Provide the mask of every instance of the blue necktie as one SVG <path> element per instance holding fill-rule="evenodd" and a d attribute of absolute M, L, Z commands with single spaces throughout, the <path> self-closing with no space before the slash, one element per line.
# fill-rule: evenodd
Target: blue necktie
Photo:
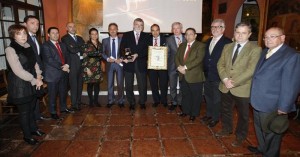
<path fill-rule="evenodd" d="M 116 50 L 115 43 L 115 39 L 111 39 L 113 40 L 112 45 L 112 55 L 116 60 L 117 58 Z"/>
<path fill-rule="evenodd" d="M 37 36 L 33 35 L 31 37 L 34 43 L 36 43 L 36 37 Z"/>

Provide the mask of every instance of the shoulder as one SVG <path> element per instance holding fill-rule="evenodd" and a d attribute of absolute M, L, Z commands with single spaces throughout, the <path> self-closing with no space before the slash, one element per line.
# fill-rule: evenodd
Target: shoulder
<path fill-rule="evenodd" d="M 16 53 L 14 48 L 13 48 L 9 46 L 9 47 L 6 48 L 5 51 L 6 54 L 11 53 Z"/>
<path fill-rule="evenodd" d="M 232 43 L 232 40 L 229 38 L 225 36 L 221 36 L 223 37 L 219 40 L 221 40 L 225 43 L 227 44 L 228 43 Z"/>

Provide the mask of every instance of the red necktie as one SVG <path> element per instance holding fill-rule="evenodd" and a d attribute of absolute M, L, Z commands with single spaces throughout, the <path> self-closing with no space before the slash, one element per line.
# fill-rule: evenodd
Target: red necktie
<path fill-rule="evenodd" d="M 64 59 L 61 48 L 60 47 L 58 42 L 55 43 L 57 44 L 55 44 L 58 51 L 59 56 L 63 66 L 65 63 Z"/>
<path fill-rule="evenodd" d="M 184 62 L 185 62 L 189 54 L 191 46 L 190 48 L 190 44 L 188 44 L 188 48 L 184 56 Z"/>
<path fill-rule="evenodd" d="M 157 42 L 157 38 L 154 38 L 154 46 L 158 46 Z"/>

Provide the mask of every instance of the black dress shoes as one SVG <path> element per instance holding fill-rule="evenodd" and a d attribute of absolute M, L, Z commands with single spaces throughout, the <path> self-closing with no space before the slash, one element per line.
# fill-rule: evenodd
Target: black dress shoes
<path fill-rule="evenodd" d="M 135 105 L 130 105 L 129 109 L 133 111 L 135 110 Z"/>
<path fill-rule="evenodd" d="M 40 137 L 44 135 L 45 135 L 45 133 L 41 131 L 38 130 L 34 132 L 31 132 L 32 135 L 40 136 Z"/>
<path fill-rule="evenodd" d="M 257 147 L 249 146 L 246 148 L 251 152 L 257 154 L 262 154 L 262 152 L 258 150 L 258 148 Z"/>
<path fill-rule="evenodd" d="M 213 118 L 205 116 L 203 117 L 202 117 L 200 121 L 201 121 L 202 124 L 208 124 L 211 120 Z"/>
<path fill-rule="evenodd" d="M 182 113 L 178 115 L 181 117 L 186 117 L 188 115 L 184 113 Z"/>
<path fill-rule="evenodd" d="M 60 112 L 63 113 L 74 113 L 76 112 L 72 109 L 67 109 L 67 108 L 63 111 Z"/>
<path fill-rule="evenodd" d="M 51 120 L 51 118 L 49 117 L 42 116 L 36 119 L 37 120 Z"/>
<path fill-rule="evenodd" d="M 123 103 L 118 105 L 120 108 L 124 108 L 125 107 Z"/>
<path fill-rule="evenodd" d="M 169 107 L 169 111 L 172 111 L 176 109 L 177 107 L 177 105 L 172 105 Z"/>
<path fill-rule="evenodd" d="M 58 120 L 59 118 L 57 114 L 51 114 L 51 118 L 55 120 Z"/>
<path fill-rule="evenodd" d="M 211 128 L 215 126 L 219 121 L 218 120 L 214 121 L 216 120 L 211 120 L 208 124 L 209 127 Z"/>
<path fill-rule="evenodd" d="M 142 109 L 146 109 L 146 105 L 144 104 L 140 104 L 140 108 Z"/>
<path fill-rule="evenodd" d="M 153 103 L 152 107 L 156 107 L 160 104 L 158 102 L 154 102 L 156 103 Z"/>
<path fill-rule="evenodd" d="M 107 104 L 106 106 L 107 108 L 111 108 L 113 104 Z"/>
<path fill-rule="evenodd" d="M 195 116 L 190 116 L 189 120 L 192 121 L 196 120 L 195 119 Z"/>
<path fill-rule="evenodd" d="M 28 143 L 28 144 L 33 145 L 37 144 L 38 142 L 36 139 L 32 138 L 25 138 L 24 136 L 23 140 Z"/>

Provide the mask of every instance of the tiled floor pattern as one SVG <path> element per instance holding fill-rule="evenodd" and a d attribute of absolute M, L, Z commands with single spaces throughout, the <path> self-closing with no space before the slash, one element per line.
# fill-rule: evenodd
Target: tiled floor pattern
<path fill-rule="evenodd" d="M 175 112 L 170 112 L 165 108 L 161 106 L 154 108 L 149 103 L 146 110 L 140 110 L 138 105 L 135 112 L 130 112 L 127 106 L 121 110 L 118 106 L 114 106 L 110 109 L 103 107 L 98 107 L 90 108 L 86 106 L 78 113 L 61 115 L 62 119 L 58 121 L 52 120 L 38 122 L 40 128 L 48 134 L 45 137 L 39 138 L 40 143 L 35 146 L 31 146 L 22 141 L 22 135 L 17 118 L 2 126 L 0 132 L 0 156 L 7 157 L 29 156 L 38 157 L 88 157 L 92 156 L 105 157 L 183 157 L 210 156 L 255 156 L 247 150 L 247 145 L 254 145 L 257 143 L 254 131 L 252 117 L 250 119 L 250 127 L 248 137 L 241 147 L 232 147 L 231 142 L 235 139 L 234 134 L 229 137 L 218 138 L 213 135 L 222 128 L 220 122 L 215 128 L 210 128 L 200 123 L 199 116 L 195 122 L 189 122 L 188 117 L 182 118 L 178 116 L 179 109 Z M 284 137 L 281 150 L 281 156 L 300 156 L 300 123 L 291 119 L 291 126 Z M 202 105 L 201 116 L 204 112 L 204 105 Z"/>

